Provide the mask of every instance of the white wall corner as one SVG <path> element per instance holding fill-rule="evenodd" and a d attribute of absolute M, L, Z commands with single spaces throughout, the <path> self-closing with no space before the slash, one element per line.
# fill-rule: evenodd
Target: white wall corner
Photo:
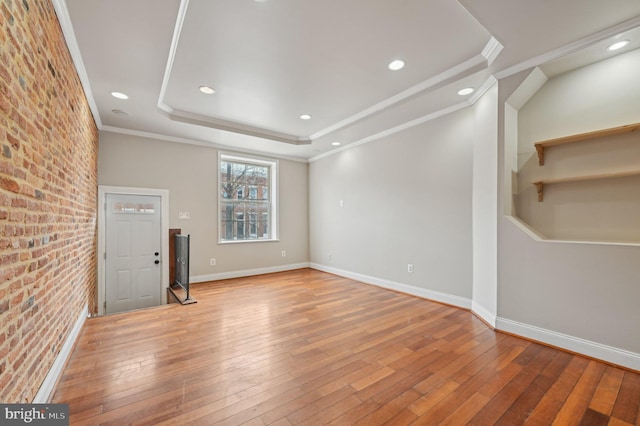
<path fill-rule="evenodd" d="M 478 100 L 484 96 L 487 91 L 499 82 L 493 76 L 489 76 L 476 90 L 470 97 L 468 101 L 470 105 L 474 105 Z"/>
<path fill-rule="evenodd" d="M 471 306 L 471 311 L 494 329 L 496 328 L 496 315 L 493 314 L 487 309 L 473 300 Z"/>
<path fill-rule="evenodd" d="M 640 354 L 609 346 L 576 337 L 553 331 L 522 323 L 504 318 L 498 317 L 496 323 L 496 329 L 527 338 L 542 343 L 607 362 L 637 371 L 640 371 Z"/>
<path fill-rule="evenodd" d="M 88 306 L 85 305 L 75 323 L 56 358 L 53 363 L 32 402 L 36 404 L 43 404 L 49 402 L 54 390 L 55 385 L 62 374 L 64 368 L 86 319 L 88 316 Z"/>
<path fill-rule="evenodd" d="M 548 78 L 540 68 L 536 67 L 529 74 L 526 78 L 510 96 L 505 102 L 516 110 L 516 111 L 521 109 L 545 84 L 548 80 Z"/>
<path fill-rule="evenodd" d="M 421 288 L 410 285 L 365 275 L 311 262 L 310 267 L 314 269 L 355 280 L 364 283 L 395 291 L 454 306 L 465 309 L 471 309 L 471 300 L 466 298 L 436 291 Z"/>

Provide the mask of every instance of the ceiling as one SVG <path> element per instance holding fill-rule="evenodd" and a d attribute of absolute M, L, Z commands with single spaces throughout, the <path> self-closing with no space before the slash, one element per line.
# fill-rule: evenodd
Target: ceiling
<path fill-rule="evenodd" d="M 636 0 L 459 0 L 162 0 L 53 0 L 56 10 L 99 129 L 303 160 L 313 159 L 386 135 L 470 105 L 499 79 L 529 68 L 551 62 L 545 72 L 554 75 L 607 57 L 606 45 L 615 38 L 629 38 L 633 42 L 622 51 L 640 47 L 640 2 Z M 393 72 L 386 65 L 397 58 L 405 61 L 405 68 Z M 462 96 L 456 92 L 465 87 L 475 88 L 474 93 Z M 128 94 L 127 101 L 110 96 L 113 91 Z M 202 94 L 200 85 L 214 88 L 215 94 Z M 301 114 L 311 114 L 311 119 L 300 119 Z"/>

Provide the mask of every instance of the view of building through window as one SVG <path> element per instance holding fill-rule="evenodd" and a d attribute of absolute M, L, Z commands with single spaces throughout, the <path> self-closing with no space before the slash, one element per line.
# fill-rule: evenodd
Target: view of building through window
<path fill-rule="evenodd" d="M 276 239 L 272 225 L 275 207 L 270 195 L 274 192 L 269 189 L 273 186 L 276 163 L 259 161 L 253 161 L 249 159 L 221 155 L 219 167 L 220 194 L 219 229 L 221 242 L 231 241 Z"/>

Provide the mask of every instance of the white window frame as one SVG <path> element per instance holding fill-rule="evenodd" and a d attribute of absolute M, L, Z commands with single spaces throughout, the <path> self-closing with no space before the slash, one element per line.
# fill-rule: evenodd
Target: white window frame
<path fill-rule="evenodd" d="M 217 177 L 217 222 L 218 244 L 232 244 L 255 243 L 279 241 L 279 200 L 278 195 L 279 173 L 279 161 L 275 160 L 244 155 L 231 154 L 220 151 L 218 152 Z M 222 216 L 220 212 L 223 202 L 220 178 L 222 172 L 220 164 L 224 161 L 247 163 L 262 166 L 268 166 L 270 169 L 269 190 L 270 202 L 270 216 L 269 225 L 270 238 L 233 240 L 223 240 L 223 234 L 221 231 L 221 222 Z"/>

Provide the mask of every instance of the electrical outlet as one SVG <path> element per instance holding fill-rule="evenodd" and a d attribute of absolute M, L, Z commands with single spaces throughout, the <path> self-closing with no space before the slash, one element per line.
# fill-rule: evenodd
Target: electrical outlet
<path fill-rule="evenodd" d="M 282 250 L 281 255 L 283 256 L 281 257 L 286 257 L 286 250 Z"/>
<path fill-rule="evenodd" d="M 414 271 L 414 265 L 412 264 L 408 264 L 407 269 L 407 270 L 409 273 L 413 273 Z"/>
<path fill-rule="evenodd" d="M 216 260 L 215 258 L 211 258 L 210 261 L 210 266 L 216 266 Z"/>

